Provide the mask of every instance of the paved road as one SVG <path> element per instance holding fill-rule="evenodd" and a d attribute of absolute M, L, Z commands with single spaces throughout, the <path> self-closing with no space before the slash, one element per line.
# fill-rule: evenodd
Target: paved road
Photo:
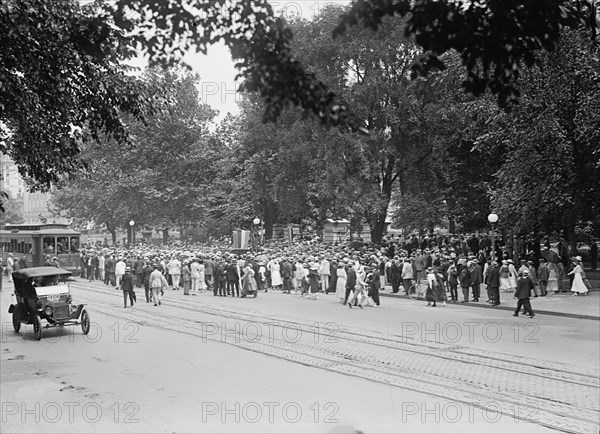
<path fill-rule="evenodd" d="M 61 366 L 66 390 L 82 399 L 103 399 L 103 406 L 111 406 L 107 394 L 120 397 L 120 403 L 144 403 L 146 418 L 127 431 L 144 431 L 150 420 L 159 431 L 228 431 L 413 432 L 539 431 L 548 429 L 569 432 L 597 432 L 599 426 L 598 327 L 589 327 L 590 321 L 566 318 L 557 325 L 555 318 L 516 319 L 504 312 L 455 306 L 434 310 L 411 300 L 385 299 L 382 308 L 349 309 L 336 302 L 332 294 L 315 301 L 278 293 L 260 294 L 258 299 L 214 298 L 211 293 L 187 298 L 177 291 L 168 291 L 162 307 L 144 303 L 123 310 L 121 292 L 100 284 L 78 280 L 71 285 L 75 299 L 89 303 L 96 322 L 88 340 L 97 332 L 99 347 L 108 353 L 90 361 L 101 377 L 90 383 L 78 361 L 73 363 L 85 386 L 74 384 Z M 67 347 L 70 357 L 79 341 L 83 359 L 90 360 L 89 347 L 80 335 L 48 329 L 47 335 L 57 341 L 32 342 L 26 335 L 23 341 L 3 328 L 2 383 L 12 386 L 8 396 L 3 386 L 2 404 L 17 402 L 23 394 L 19 379 L 54 375 L 57 368 L 39 367 L 45 362 L 37 350 L 44 345 L 64 349 L 60 342 L 74 340 Z M 239 424 L 223 418 L 221 403 L 240 404 L 242 409 L 266 394 L 282 405 L 295 403 L 315 420 L 292 423 L 283 419 L 269 423 L 262 417 L 258 425 L 249 423 L 250 416 L 246 413 Z M 215 396 L 230 396 L 221 400 L 199 400 L 195 415 L 180 416 L 173 426 L 161 419 L 191 405 L 181 398 L 180 383 L 197 385 L 199 397 L 208 379 Z M 164 383 L 165 375 L 169 380 L 162 389 L 173 394 L 179 408 L 161 410 L 160 390 L 141 386 L 146 381 Z M 150 337 L 151 359 L 146 370 L 130 347 L 140 348 L 139 337 Z M 125 401 L 118 382 L 131 383 L 133 401 Z M 196 363 L 205 365 L 212 378 L 195 379 Z M 15 431 L 32 429 L 30 424 L 17 423 L 13 415 L 6 421 Z M 206 420 L 205 428 L 190 428 L 190 420 Z M 337 423 L 329 424 L 324 415 L 335 410 Z M 114 374 L 105 368 L 115 359 L 120 362 Z M 2 298 L 2 313 L 5 309 L 5 293 Z M 120 412 L 136 410 L 134 405 Z M 113 386 L 101 388 L 103 381 Z M 114 375 L 115 381 L 105 379 Z M 121 423 L 118 428 L 130 427 Z"/>

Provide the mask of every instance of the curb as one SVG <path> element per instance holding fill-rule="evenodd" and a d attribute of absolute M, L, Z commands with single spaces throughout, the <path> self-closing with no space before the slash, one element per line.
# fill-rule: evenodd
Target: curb
<path fill-rule="evenodd" d="M 565 317 L 572 318 L 590 320 L 600 321 L 600 316 L 585 315 L 581 314 L 576 314 L 552 311 L 548 311 L 535 309 L 534 312 L 536 316 L 541 314 L 542 315 Z M 453 305 L 453 304 L 477 307 L 480 308 L 509 311 L 513 312 L 515 308 L 513 307 L 498 305 L 500 306 L 494 306 L 484 302 L 478 302 L 456 303 L 450 302 L 446 305 Z M 403 295 L 381 292 L 380 291 L 379 296 L 382 297 L 406 299 L 410 299 L 410 297 Z"/>

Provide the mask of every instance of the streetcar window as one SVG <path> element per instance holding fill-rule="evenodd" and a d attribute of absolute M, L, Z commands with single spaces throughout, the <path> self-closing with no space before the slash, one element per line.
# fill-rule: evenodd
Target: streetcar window
<path fill-rule="evenodd" d="M 68 237 L 61 236 L 57 237 L 57 252 L 55 253 L 59 254 L 68 253 L 69 249 L 69 237 Z"/>
<path fill-rule="evenodd" d="M 43 253 L 46 254 L 54 254 L 56 251 L 56 247 L 55 245 L 56 241 L 55 237 L 44 237 L 42 241 L 43 245 Z"/>
<path fill-rule="evenodd" d="M 74 253 L 79 251 L 79 237 L 71 237 L 70 242 L 70 250 L 73 254 Z"/>

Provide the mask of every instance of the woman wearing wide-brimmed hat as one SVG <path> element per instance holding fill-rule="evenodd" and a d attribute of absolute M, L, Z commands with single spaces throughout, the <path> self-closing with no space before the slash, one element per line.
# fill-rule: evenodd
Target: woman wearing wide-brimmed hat
<path fill-rule="evenodd" d="M 584 295 L 588 295 L 588 289 L 584 281 L 584 272 L 582 266 L 582 258 L 579 255 L 571 259 L 575 267 L 568 275 L 574 275 L 573 281 L 571 289 L 574 297 L 580 294 Z"/>

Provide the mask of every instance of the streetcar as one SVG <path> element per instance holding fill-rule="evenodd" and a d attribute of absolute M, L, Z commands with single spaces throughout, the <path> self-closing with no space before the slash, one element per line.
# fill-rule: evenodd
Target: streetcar
<path fill-rule="evenodd" d="M 68 225 L 55 223 L 40 223 L 38 224 L 6 224 L 0 232 L 0 249 L 2 263 L 5 267 L 9 253 L 16 263 L 24 259 L 28 268 L 47 265 L 46 258 L 57 258 L 58 263 L 54 265 L 75 273 L 80 264 L 80 232 L 68 229 Z"/>

